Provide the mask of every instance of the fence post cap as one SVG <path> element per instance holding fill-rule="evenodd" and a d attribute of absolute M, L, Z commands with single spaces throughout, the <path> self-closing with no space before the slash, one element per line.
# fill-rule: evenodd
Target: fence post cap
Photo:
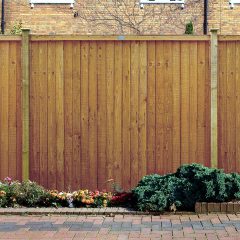
<path fill-rule="evenodd" d="M 214 28 L 210 29 L 211 34 L 212 33 L 214 33 L 218 32 L 219 29 L 217 28 Z"/>
<path fill-rule="evenodd" d="M 30 28 L 22 28 L 22 30 L 21 28 L 22 32 L 30 32 Z"/>

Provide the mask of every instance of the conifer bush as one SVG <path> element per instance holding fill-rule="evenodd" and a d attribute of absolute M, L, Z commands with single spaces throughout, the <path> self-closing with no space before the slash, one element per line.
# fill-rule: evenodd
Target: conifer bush
<path fill-rule="evenodd" d="M 162 211 L 167 210 L 174 204 L 178 210 L 194 210 L 195 202 L 223 202 L 235 199 L 240 199 L 240 175 L 235 173 L 229 174 L 224 173 L 223 170 L 205 167 L 198 164 L 182 165 L 175 173 L 162 176 L 155 174 L 143 177 L 136 188 L 132 190 L 136 208 L 142 211 Z"/>

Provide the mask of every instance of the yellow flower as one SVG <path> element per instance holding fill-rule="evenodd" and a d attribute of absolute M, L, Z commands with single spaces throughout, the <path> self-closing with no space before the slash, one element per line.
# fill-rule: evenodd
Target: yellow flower
<path fill-rule="evenodd" d="M 82 191 L 79 191 L 79 196 L 84 196 L 85 195 L 84 191 L 80 190 Z"/>
<path fill-rule="evenodd" d="M 56 197 L 57 195 L 58 194 L 54 192 L 50 194 L 52 195 L 50 196 Z"/>
<path fill-rule="evenodd" d="M 0 197 L 4 197 L 6 194 L 6 192 L 2 190 L 0 192 Z"/>

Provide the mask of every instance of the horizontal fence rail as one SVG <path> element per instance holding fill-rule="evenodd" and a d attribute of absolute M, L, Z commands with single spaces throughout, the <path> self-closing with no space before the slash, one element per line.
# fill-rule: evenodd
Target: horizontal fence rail
<path fill-rule="evenodd" d="M 210 40 L 209 36 L 195 36 L 191 35 L 179 36 L 135 36 L 128 35 L 124 36 L 107 36 L 109 35 L 103 36 L 94 36 L 88 35 L 90 36 L 80 35 L 48 35 L 50 36 L 44 35 L 32 35 L 31 37 L 31 41 L 84 41 L 135 41 L 206 41 Z"/>
<path fill-rule="evenodd" d="M 218 141 L 218 166 L 229 171 L 239 171 L 239 144 L 236 130 L 240 122 L 237 109 L 238 93 L 237 86 L 239 80 L 237 67 L 238 59 L 238 40 L 223 36 L 218 36 L 219 45 L 218 50 L 218 115 L 216 121 L 218 128 L 218 136 L 210 136 L 214 121 L 211 121 L 211 67 L 210 36 L 47 36 L 29 35 L 29 67 L 26 63 L 28 57 L 21 56 L 21 36 L 0 36 L 0 87 L 1 91 L 0 106 L 0 169 L 0 177 L 10 176 L 19 179 L 28 177 L 46 187 L 61 190 L 84 188 L 95 189 L 110 189 L 113 182 L 125 189 L 133 188 L 144 175 L 154 173 L 166 174 L 175 171 L 181 164 L 197 162 L 208 166 L 215 165 L 215 160 L 211 159 L 211 138 Z M 29 96 L 25 85 L 23 94 L 22 89 L 21 72 L 26 77 L 29 72 Z M 23 110 L 27 106 L 29 111 Z M 28 99 L 29 106 L 25 105 Z M 29 129 L 25 126 L 29 123 Z"/>

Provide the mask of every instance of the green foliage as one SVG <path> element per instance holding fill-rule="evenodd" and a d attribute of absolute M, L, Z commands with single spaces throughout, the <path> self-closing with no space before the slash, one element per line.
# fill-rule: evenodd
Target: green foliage
<path fill-rule="evenodd" d="M 111 192 L 101 192 L 97 190 L 93 192 L 88 190 L 81 190 L 73 192 L 60 192 L 56 190 L 46 190 L 41 186 L 34 182 L 28 181 L 19 182 L 17 181 L 12 181 L 12 178 L 6 177 L 3 182 L 0 182 L 0 207 L 15 207 L 19 206 L 32 207 L 104 207 L 109 206 L 113 196 Z"/>
<path fill-rule="evenodd" d="M 185 33 L 186 34 L 190 34 L 188 35 L 194 34 L 194 28 L 193 23 L 191 20 L 190 22 L 186 24 Z"/>
<path fill-rule="evenodd" d="M 34 207 L 41 206 L 42 202 L 46 197 L 46 192 L 43 187 L 34 182 L 29 181 L 25 181 L 20 184 L 15 184 L 13 192 L 14 192 L 17 203 L 22 206 L 30 207 Z"/>
<path fill-rule="evenodd" d="M 14 23 L 14 24 L 11 30 L 10 29 L 10 34 L 15 35 L 21 35 L 22 33 L 22 21 L 21 21 Z"/>
<path fill-rule="evenodd" d="M 196 202 L 198 201 L 211 202 L 220 202 L 229 201 L 240 197 L 240 175 L 236 174 L 225 174 L 222 170 L 204 167 L 198 164 L 192 164 L 190 165 L 184 165 L 178 169 L 176 173 L 163 176 L 157 175 L 152 175 L 146 176 L 140 181 L 138 185 L 133 191 L 133 195 L 138 209 L 144 211 L 163 211 L 168 209 L 174 203 L 179 210 L 193 210 Z"/>

